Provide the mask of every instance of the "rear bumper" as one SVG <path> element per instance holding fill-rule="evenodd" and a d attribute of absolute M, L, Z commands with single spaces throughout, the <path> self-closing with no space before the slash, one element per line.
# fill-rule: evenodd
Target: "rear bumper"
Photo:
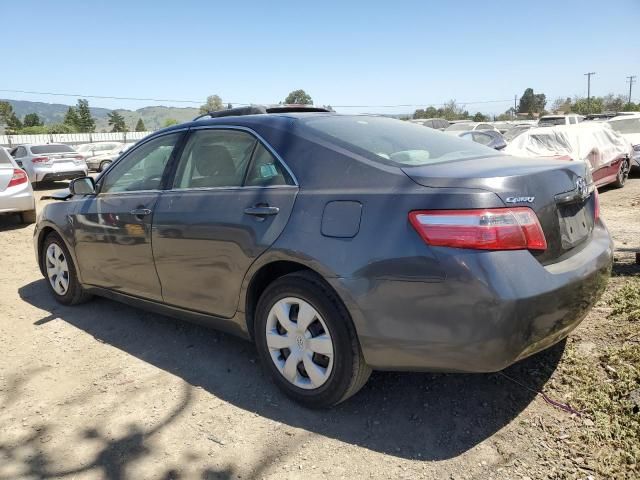
<path fill-rule="evenodd" d="M 61 170 L 57 170 L 53 169 L 49 170 L 39 170 L 35 172 L 35 182 L 42 182 L 62 180 L 69 180 L 77 178 L 86 176 L 88 172 L 87 168 L 83 167 L 78 167 L 77 169 Z"/>
<path fill-rule="evenodd" d="M 488 252 L 448 249 L 434 249 L 446 276 L 443 280 L 407 281 L 384 278 L 342 278 L 329 280 L 343 297 L 352 314 L 366 361 L 373 368 L 387 370 L 449 371 L 454 372 L 487 372 L 498 371 L 523 358 L 557 343 L 579 324 L 604 291 L 610 274 L 613 248 L 609 235 L 603 224 L 599 223 L 588 240 L 570 258 L 544 267 L 528 251 Z"/>
<path fill-rule="evenodd" d="M 11 187 L 0 193 L 0 213 L 22 212 L 36 209 L 35 208 L 35 200 L 31 189 L 29 183 L 25 183 L 14 187 Z"/>

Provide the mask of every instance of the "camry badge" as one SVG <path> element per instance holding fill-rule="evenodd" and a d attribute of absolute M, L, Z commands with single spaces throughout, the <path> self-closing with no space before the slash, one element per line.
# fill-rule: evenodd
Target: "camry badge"
<path fill-rule="evenodd" d="M 523 197 L 525 196 L 521 197 L 507 197 L 505 201 L 507 202 L 505 203 L 533 203 L 535 199 L 535 197 L 534 196 L 528 197 Z"/>

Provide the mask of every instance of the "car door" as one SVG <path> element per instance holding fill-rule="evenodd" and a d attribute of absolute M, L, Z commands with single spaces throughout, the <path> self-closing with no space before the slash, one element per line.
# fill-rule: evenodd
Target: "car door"
<path fill-rule="evenodd" d="M 154 266 L 151 245 L 151 224 L 153 212 L 159 195 L 166 166 L 184 132 L 175 132 L 152 138 L 133 149 L 97 182 L 97 194 L 85 197 L 76 208 L 72 217 L 76 254 L 83 282 L 132 295 L 160 301 L 161 297 L 160 284 Z"/>
<path fill-rule="evenodd" d="M 166 303 L 188 309 L 228 318 L 233 316 L 237 309 L 240 290 L 243 279 L 252 262 L 274 242 L 286 225 L 298 190 L 293 176 L 273 151 L 250 131 L 230 128 L 204 128 L 192 131 L 176 167 L 171 189 L 162 192 L 158 201 L 153 219 L 152 240 L 155 263 L 162 287 L 162 296 Z"/>

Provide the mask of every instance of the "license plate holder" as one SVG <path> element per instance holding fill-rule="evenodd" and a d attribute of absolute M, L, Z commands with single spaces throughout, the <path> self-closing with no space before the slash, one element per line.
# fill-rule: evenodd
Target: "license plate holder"
<path fill-rule="evenodd" d="M 572 248 L 584 240 L 590 234 L 593 229 L 593 219 L 589 213 L 585 202 L 564 205 L 559 208 L 558 213 L 560 228 L 562 245 L 563 249 L 568 249 Z"/>

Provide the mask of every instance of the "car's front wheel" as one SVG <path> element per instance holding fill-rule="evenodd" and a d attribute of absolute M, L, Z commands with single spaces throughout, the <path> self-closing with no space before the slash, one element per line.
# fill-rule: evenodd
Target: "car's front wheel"
<path fill-rule="evenodd" d="M 42 269 L 47 279 L 48 286 L 57 301 L 66 305 L 73 305 L 84 302 L 92 296 L 85 292 L 78 280 L 75 266 L 67 248 L 60 236 L 55 233 L 50 233 L 45 239 L 41 253 Z"/>
<path fill-rule="evenodd" d="M 334 291 L 319 278 L 310 272 L 288 274 L 273 282 L 262 295 L 257 305 L 254 331 L 257 348 L 263 364 L 271 374 L 276 384 L 289 396 L 308 407 L 320 408 L 333 406 L 355 394 L 366 382 L 371 372 L 365 362 L 348 312 Z"/>

